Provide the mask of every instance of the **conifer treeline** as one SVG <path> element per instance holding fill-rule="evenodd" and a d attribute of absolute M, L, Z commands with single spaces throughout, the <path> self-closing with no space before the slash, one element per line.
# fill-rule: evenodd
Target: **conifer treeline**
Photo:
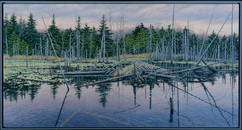
<path fill-rule="evenodd" d="M 104 15 L 100 18 L 100 24 L 98 28 L 88 26 L 87 24 L 81 26 L 80 17 L 77 18 L 75 28 L 61 29 L 56 25 L 55 16 L 53 14 L 52 22 L 48 29 L 48 31 L 51 36 L 57 55 L 60 57 L 68 56 L 78 58 L 92 58 L 99 57 L 102 39 L 103 34 L 105 36 L 106 56 L 115 56 L 118 54 L 138 54 L 154 52 L 158 48 L 162 53 L 167 54 L 171 52 L 172 34 L 172 29 L 170 25 L 166 28 L 155 29 L 152 25 L 146 28 L 142 22 L 130 32 L 118 37 L 114 37 L 114 32 L 110 30 Z M 27 20 L 21 18 L 17 21 L 16 17 L 13 13 L 9 19 L 6 15 L 4 18 L 3 37 L 3 53 L 11 56 L 18 55 L 36 55 L 49 56 L 54 55 L 50 42 L 47 37 L 46 30 L 45 32 L 41 32 L 36 29 L 36 21 L 34 18 L 33 14 L 30 14 Z M 173 29 L 174 37 L 174 46 L 173 55 L 183 55 L 186 57 L 191 57 L 200 53 L 201 48 L 205 48 L 216 36 L 215 32 L 206 37 L 204 42 L 202 37 L 190 31 L 187 27 L 181 30 Z M 207 58 L 229 59 L 234 56 L 238 58 L 239 46 L 237 33 L 232 36 L 220 36 L 216 38 L 213 45 L 209 49 L 207 55 L 206 53 Z M 233 39 L 235 54 L 236 55 L 232 55 L 233 46 L 232 48 L 231 39 Z"/>

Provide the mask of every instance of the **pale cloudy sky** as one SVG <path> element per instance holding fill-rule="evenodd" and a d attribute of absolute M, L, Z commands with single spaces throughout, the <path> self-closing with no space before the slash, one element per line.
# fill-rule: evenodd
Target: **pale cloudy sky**
<path fill-rule="evenodd" d="M 26 19 L 30 12 L 33 13 L 34 17 L 37 21 L 37 29 L 44 30 L 44 25 L 41 17 L 43 16 L 47 25 L 51 24 L 52 14 L 55 14 L 56 20 L 56 24 L 61 28 L 65 28 L 74 27 L 76 24 L 77 15 L 81 17 L 81 23 L 84 24 L 86 23 L 90 26 L 95 26 L 97 28 L 103 14 L 107 15 L 107 20 L 111 15 L 112 26 L 113 30 L 117 28 L 121 16 L 125 16 L 125 28 L 133 28 L 138 24 L 143 22 L 146 27 L 150 24 L 154 25 L 156 27 L 166 26 L 172 23 L 172 12 L 173 4 L 4 4 L 4 14 L 10 16 L 13 12 L 19 18 L 20 16 L 25 19 Z M 232 5 L 230 4 L 175 4 L 175 27 L 180 28 L 186 26 L 189 19 L 189 25 L 190 29 L 197 33 L 201 33 L 205 32 L 212 14 L 214 16 L 211 25 L 209 33 L 213 30 L 217 32 L 224 22 L 228 15 L 231 15 Z M 238 5 L 234 5 L 234 32 L 238 33 L 238 14 Z M 223 30 L 221 32 L 222 35 L 231 33 L 231 20 L 229 20 L 224 26 Z"/>

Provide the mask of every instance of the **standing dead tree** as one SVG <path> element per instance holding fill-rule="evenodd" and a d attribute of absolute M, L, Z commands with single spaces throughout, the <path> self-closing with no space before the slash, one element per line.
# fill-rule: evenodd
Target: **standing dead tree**
<path fill-rule="evenodd" d="M 232 8 L 231 15 L 232 13 L 231 22 L 231 58 L 232 66 L 235 62 L 235 46 L 234 48 L 235 44 L 234 46 L 234 40 L 233 27 L 233 15 L 234 7 L 232 3 Z"/>
<path fill-rule="evenodd" d="M 122 26 L 121 31 L 122 29 L 121 34 L 123 35 L 121 35 L 123 39 L 123 46 L 122 55 L 125 55 L 126 51 L 126 45 L 124 36 L 125 32 L 125 20 L 124 16 L 121 17 L 121 21 L 122 25 L 121 23 Z"/>
<path fill-rule="evenodd" d="M 80 32 L 78 29 L 76 32 L 76 54 L 77 52 L 76 56 L 77 54 L 77 59 L 79 60 L 81 55 L 80 54 Z"/>
<path fill-rule="evenodd" d="M 105 35 L 105 31 L 103 28 L 102 35 L 101 44 L 101 48 L 99 53 L 99 57 L 101 61 L 101 62 L 105 62 L 106 54 L 106 42 L 105 44 L 106 40 Z"/>
<path fill-rule="evenodd" d="M 149 36 L 147 46 L 147 53 L 149 54 L 148 61 L 148 63 L 151 59 L 152 47 L 152 27 L 150 24 L 149 31 Z"/>
<path fill-rule="evenodd" d="M 40 48 L 40 56 L 43 56 L 43 51 L 42 44 L 42 40 L 40 36 L 39 46 Z"/>
<path fill-rule="evenodd" d="M 188 34 L 188 28 L 187 30 L 185 26 L 184 37 L 184 58 L 187 62 L 188 58 L 189 54 L 188 56 L 189 51 L 189 49 L 188 36 L 187 38 Z"/>
<path fill-rule="evenodd" d="M 48 59 L 49 53 L 49 41 L 47 37 L 45 48 L 45 59 Z"/>
<path fill-rule="evenodd" d="M 26 55 L 25 53 L 26 61 L 26 69 L 28 66 L 28 52 L 29 54 L 28 49 L 28 45 L 26 48 Z"/>
<path fill-rule="evenodd" d="M 172 39 L 171 53 L 171 61 L 173 61 L 174 57 L 174 13 L 175 5 L 173 4 L 172 18 L 172 36 L 171 41 Z"/>
<path fill-rule="evenodd" d="M 8 35 L 7 30 L 6 28 L 5 30 L 5 38 L 6 50 L 7 57 L 9 55 L 8 48 L 9 50 L 8 43 L 8 38 L 7 33 Z"/>

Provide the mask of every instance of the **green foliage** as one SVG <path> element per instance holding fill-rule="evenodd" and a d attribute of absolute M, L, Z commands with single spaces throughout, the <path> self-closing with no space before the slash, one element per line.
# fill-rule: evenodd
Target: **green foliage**
<path fill-rule="evenodd" d="M 60 30 L 56 25 L 55 20 L 55 15 L 53 15 L 52 22 L 53 23 L 49 26 L 48 31 L 51 37 L 52 41 L 53 44 L 56 52 L 57 56 L 61 56 L 61 46 L 62 46 L 61 44 L 62 42 Z"/>
<path fill-rule="evenodd" d="M 25 40 L 28 44 L 31 50 L 34 49 L 39 41 L 39 33 L 37 32 L 36 25 L 36 20 L 34 20 L 33 15 L 34 14 L 30 14 L 28 18 L 28 21 L 25 29 L 24 27 L 21 31 L 23 31 L 23 40 Z M 20 24 L 23 28 L 24 25 L 23 24 L 25 23 L 21 22 Z"/>
<path fill-rule="evenodd" d="M 18 32 L 17 27 L 17 20 L 15 14 L 13 14 L 10 19 L 9 23 L 9 27 L 8 30 L 9 34 L 11 34 L 15 32 L 17 34 L 18 33 L 17 30 Z"/>
<path fill-rule="evenodd" d="M 62 47 L 63 47 L 62 50 L 65 51 L 69 51 L 69 46 L 72 45 L 73 45 L 74 38 L 73 33 L 74 32 L 71 28 L 67 28 L 69 29 L 66 29 L 61 32 L 62 36 L 62 44 L 63 42 Z"/>
<path fill-rule="evenodd" d="M 102 37 L 104 34 L 102 33 L 105 33 L 105 38 L 106 52 L 108 56 L 110 56 L 114 53 L 112 53 L 113 49 L 112 48 L 114 47 L 113 42 L 111 30 L 109 30 L 109 27 L 107 25 L 107 21 L 104 15 L 103 15 L 101 20 L 100 22 L 99 31 L 98 29 L 99 35 L 98 34 L 99 39 L 99 43 L 98 47 L 100 48 L 101 47 L 101 43 Z"/>
<path fill-rule="evenodd" d="M 206 40 L 205 44 L 207 47 L 210 43 L 211 44 L 211 45 L 208 49 L 208 56 L 211 57 L 212 57 L 215 51 L 214 51 L 216 46 L 219 42 L 219 38 L 217 36 L 214 31 L 213 31 L 211 35 L 209 35 L 207 40 Z M 211 43 L 212 41 L 214 43 L 212 44 Z"/>
<path fill-rule="evenodd" d="M 8 43 L 9 43 L 8 47 L 9 46 L 8 52 L 9 50 L 9 55 L 11 56 L 19 54 L 20 55 L 25 55 L 25 51 L 27 46 L 28 48 L 28 44 L 24 40 L 20 39 L 14 31 L 9 37 Z"/>
<path fill-rule="evenodd" d="M 172 32 L 174 33 L 175 55 L 180 55 L 184 54 L 185 48 L 185 31 L 187 34 L 187 46 L 186 50 L 189 51 L 188 55 L 197 54 L 203 46 L 202 53 L 212 41 L 213 43 L 208 49 L 206 56 L 210 58 L 214 57 L 216 52 L 220 50 L 220 57 L 227 59 L 233 57 L 231 41 L 233 39 L 235 55 L 238 60 L 239 54 L 239 42 L 238 37 L 235 33 L 233 36 L 219 36 L 214 32 L 205 38 L 204 45 L 202 37 L 192 32 L 187 28 L 180 30 L 172 30 L 169 24 L 167 28 L 163 27 L 159 29 L 155 29 L 151 24 L 148 28 L 142 22 L 138 25 L 130 32 L 123 35 L 123 37 L 118 37 L 114 40 L 113 33 L 109 28 L 107 24 L 107 21 L 104 15 L 101 18 L 98 29 L 88 26 L 88 23 L 81 27 L 81 19 L 79 16 L 76 21 L 76 27 L 73 29 L 70 28 L 61 30 L 56 26 L 55 15 L 53 15 L 52 22 L 48 29 L 50 35 L 58 57 L 64 57 L 64 51 L 69 57 L 74 53 L 76 57 L 77 55 L 75 51 L 79 50 L 83 57 L 92 58 L 96 58 L 101 48 L 101 43 L 102 37 L 105 32 L 105 38 L 106 52 L 107 56 L 116 56 L 116 52 L 117 48 L 116 41 L 120 41 L 118 43 L 119 50 L 122 55 L 125 48 L 125 54 L 140 54 L 154 51 L 157 47 L 166 51 L 165 53 L 170 50 L 170 48 L 172 41 Z M 47 30 L 44 32 L 38 32 L 36 28 L 36 21 L 31 13 L 26 21 L 20 17 L 19 21 L 13 13 L 9 19 L 5 14 L 3 24 L 3 54 L 7 53 L 11 56 L 16 55 L 25 55 L 27 47 L 29 51 L 29 55 L 40 55 L 38 54 L 46 55 L 50 53 L 53 55 L 53 50 L 50 42 L 47 42 Z M 80 42 L 77 41 L 78 34 Z M 76 43 L 80 43 L 79 47 Z M 192 49 L 193 53 L 190 53 Z"/>

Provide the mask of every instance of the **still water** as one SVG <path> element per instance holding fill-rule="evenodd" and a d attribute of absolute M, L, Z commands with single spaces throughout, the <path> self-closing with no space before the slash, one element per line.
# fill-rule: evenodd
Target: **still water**
<path fill-rule="evenodd" d="M 188 87 L 184 88 L 180 83 L 175 83 L 180 89 L 174 88 L 165 83 L 161 83 L 153 85 L 133 86 L 122 81 L 96 86 L 82 87 L 72 84 L 68 93 L 61 112 L 60 109 L 67 90 L 66 85 L 52 85 L 44 84 L 27 88 L 15 89 L 8 89 L 4 90 L 4 127 L 55 127 L 55 123 L 59 127 L 238 127 L 238 74 L 233 75 L 229 74 L 222 74 L 216 77 L 216 81 L 204 83 L 208 91 L 205 91 L 204 87 L 199 83 L 188 83 Z M 171 108 L 173 108 L 173 112 L 171 112 Z"/>

